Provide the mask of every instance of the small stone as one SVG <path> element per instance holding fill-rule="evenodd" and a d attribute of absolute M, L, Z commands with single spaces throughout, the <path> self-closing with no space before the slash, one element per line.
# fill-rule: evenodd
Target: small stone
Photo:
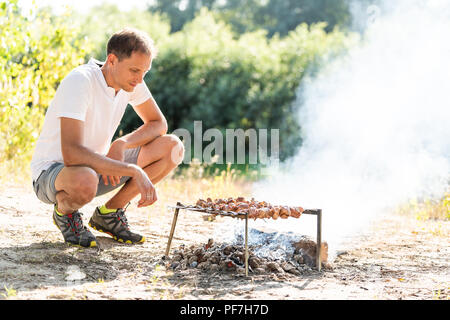
<path fill-rule="evenodd" d="M 219 264 L 220 260 L 220 258 L 218 256 L 214 255 L 212 256 L 207 260 L 212 264 Z"/>
<path fill-rule="evenodd" d="M 245 268 L 243 267 L 238 266 L 236 269 L 236 272 L 239 274 L 245 274 Z"/>
<path fill-rule="evenodd" d="M 172 261 L 180 261 L 184 258 L 180 255 L 174 255 L 172 259 Z"/>
<path fill-rule="evenodd" d="M 188 260 L 188 264 L 190 264 L 190 265 L 194 262 L 196 262 L 197 264 L 198 260 L 197 256 L 193 255 L 195 256 L 191 256 Z"/>
<path fill-rule="evenodd" d="M 196 248 L 198 249 L 194 250 L 194 255 L 199 256 L 204 254 L 204 252 L 203 248 Z"/>
<path fill-rule="evenodd" d="M 173 269 L 175 269 L 179 267 L 180 265 L 180 263 L 176 261 L 174 262 L 169 266 Z"/>
<path fill-rule="evenodd" d="M 209 266 L 210 271 L 215 272 L 219 271 L 220 270 L 220 266 L 217 264 L 210 264 L 210 268 Z"/>
<path fill-rule="evenodd" d="M 226 255 L 228 255 L 233 251 L 233 247 L 231 245 L 227 245 L 223 250 L 223 253 Z"/>
<path fill-rule="evenodd" d="M 291 264 L 287 262 L 285 262 L 281 264 L 281 267 L 284 271 L 289 272 L 291 272 L 289 271 L 295 269 L 295 267 Z"/>
<path fill-rule="evenodd" d="M 198 263 L 197 261 L 192 261 L 194 262 L 190 263 L 190 267 L 195 268 L 197 267 Z"/>
<path fill-rule="evenodd" d="M 202 262 L 198 264 L 197 267 L 198 268 L 204 270 L 210 269 L 209 268 L 211 264 L 210 264 L 207 262 Z"/>
<path fill-rule="evenodd" d="M 292 269 L 291 269 L 288 271 L 287 272 L 298 276 L 302 274 L 301 273 L 298 269 L 294 268 Z"/>
<path fill-rule="evenodd" d="M 208 248 L 212 247 L 212 246 L 214 242 L 215 241 L 211 238 L 209 239 L 208 240 L 208 241 L 206 245 L 206 249 L 208 249 Z"/>
<path fill-rule="evenodd" d="M 304 263 L 304 259 L 302 255 L 300 254 L 296 254 L 298 255 L 294 255 L 294 260 L 298 262 L 299 264 L 303 264 Z"/>
<path fill-rule="evenodd" d="M 253 268 L 259 268 L 261 264 L 261 260 L 259 258 L 252 256 L 254 257 L 249 258 L 249 261 L 248 262 L 252 269 Z"/>
<path fill-rule="evenodd" d="M 227 270 L 236 270 L 237 266 L 236 265 L 232 260 L 228 259 L 226 260 L 225 260 L 223 264 Z"/>
<path fill-rule="evenodd" d="M 274 262 L 270 262 L 266 264 L 266 268 L 270 271 L 277 273 L 284 273 L 284 270 L 280 267 L 278 263 Z"/>
<path fill-rule="evenodd" d="M 254 273 L 258 274 L 262 274 L 266 272 L 264 268 L 258 267 L 259 268 L 255 268 L 253 269 Z"/>

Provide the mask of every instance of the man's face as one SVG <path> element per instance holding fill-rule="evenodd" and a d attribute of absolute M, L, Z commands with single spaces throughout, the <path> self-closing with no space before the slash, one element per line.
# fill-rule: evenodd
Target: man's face
<path fill-rule="evenodd" d="M 142 82 L 145 75 L 151 68 L 151 56 L 144 53 L 138 52 L 133 52 L 129 58 L 123 58 L 120 62 L 118 58 L 114 56 L 112 62 L 112 76 L 116 87 L 128 92 L 132 92 L 136 86 L 138 84 Z"/>

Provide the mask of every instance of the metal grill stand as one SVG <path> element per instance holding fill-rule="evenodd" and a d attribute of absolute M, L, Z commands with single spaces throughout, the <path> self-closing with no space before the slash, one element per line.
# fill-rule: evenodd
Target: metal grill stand
<path fill-rule="evenodd" d="M 195 206 L 186 206 L 177 201 L 177 206 L 168 206 L 175 209 L 170 232 L 166 249 L 165 255 L 168 256 L 174 234 L 175 228 L 177 221 L 180 208 L 181 209 L 197 212 L 205 213 L 230 217 L 245 219 L 245 275 L 248 276 L 248 260 L 249 256 L 248 251 L 248 214 L 239 213 L 217 210 L 203 208 L 199 208 Z M 303 211 L 302 214 L 314 215 L 317 217 L 316 254 L 316 267 L 319 272 L 321 269 L 321 254 L 322 210 L 320 209 L 309 209 Z"/>

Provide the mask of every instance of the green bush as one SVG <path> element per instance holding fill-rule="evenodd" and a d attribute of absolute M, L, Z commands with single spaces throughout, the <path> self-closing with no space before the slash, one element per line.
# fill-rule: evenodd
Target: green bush
<path fill-rule="evenodd" d="M 50 16 L 43 11 L 38 12 L 34 11 L 30 16 L 26 16 L 21 13 L 17 5 L 17 1 L 0 2 L 0 162 L 5 170 L 11 168 L 22 169 L 27 167 L 31 158 L 35 142 L 38 137 L 45 113 L 59 83 L 72 69 L 83 62 L 85 54 L 92 49 L 83 40 L 79 39 L 77 31 L 65 22 L 65 16 L 55 17 Z"/>

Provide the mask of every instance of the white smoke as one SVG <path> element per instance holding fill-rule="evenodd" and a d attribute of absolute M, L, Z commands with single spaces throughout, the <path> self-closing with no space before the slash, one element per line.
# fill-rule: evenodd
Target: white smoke
<path fill-rule="evenodd" d="M 317 77 L 304 82 L 298 92 L 303 101 L 298 117 L 304 136 L 302 147 L 283 172 L 275 172 L 271 178 L 255 185 L 253 197 L 276 204 L 299 205 L 308 208 L 323 208 L 323 240 L 328 242 L 331 251 L 338 249 L 339 244 L 347 237 L 364 229 L 372 219 L 388 213 L 390 208 L 412 197 L 441 196 L 448 186 L 450 171 L 450 102 L 450 1 L 406 1 L 391 1 L 365 12 L 365 18 L 370 20 L 360 44 L 343 57 L 327 65 Z M 303 215 L 299 220 L 293 219 L 264 222 L 252 221 L 250 226 L 263 225 L 282 231 L 292 231 L 315 236 L 315 217 Z"/>

